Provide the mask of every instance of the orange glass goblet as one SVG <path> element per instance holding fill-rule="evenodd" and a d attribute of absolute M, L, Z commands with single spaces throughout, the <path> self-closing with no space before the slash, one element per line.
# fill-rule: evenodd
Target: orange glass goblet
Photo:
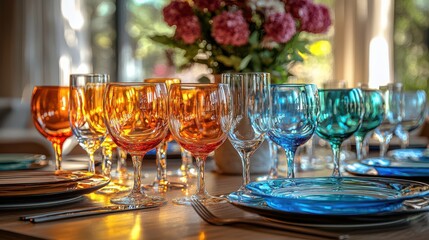
<path fill-rule="evenodd" d="M 205 161 L 209 153 L 215 150 L 225 141 L 227 137 L 226 133 L 229 129 L 231 121 L 230 108 L 230 97 L 228 84 L 172 84 L 169 93 L 169 127 L 174 139 L 184 148 L 190 152 L 196 159 L 198 168 L 197 191 L 192 197 L 197 198 L 206 204 L 212 204 L 227 201 L 223 198 L 215 197 L 208 194 L 205 187 L 204 173 Z M 177 204 L 190 204 L 190 199 L 185 197 L 172 200 Z"/>
<path fill-rule="evenodd" d="M 72 131 L 69 122 L 69 87 L 63 86 L 36 86 L 33 90 L 31 103 L 32 119 L 37 130 L 52 143 L 55 154 L 55 168 L 58 172 L 62 170 L 61 161 L 62 163 L 62 148 L 64 141 L 72 135 Z"/>
<path fill-rule="evenodd" d="M 111 137 L 118 147 L 126 151 L 131 155 L 134 169 L 134 183 L 133 188 L 128 196 L 121 198 L 116 198 L 111 200 L 112 203 L 127 205 L 140 205 L 144 206 L 161 205 L 166 202 L 164 198 L 157 196 L 148 196 L 141 187 L 141 167 L 143 158 L 147 152 L 162 142 L 166 137 L 168 128 L 167 125 L 167 89 L 165 84 L 155 83 L 112 83 L 107 86 L 104 104 L 106 126 Z"/>

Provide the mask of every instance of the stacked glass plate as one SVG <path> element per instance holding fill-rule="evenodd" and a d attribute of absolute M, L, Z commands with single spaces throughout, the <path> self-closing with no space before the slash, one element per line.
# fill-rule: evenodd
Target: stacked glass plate
<path fill-rule="evenodd" d="M 81 171 L 65 171 L 58 173 L 46 171 L 4 171 L 0 173 L 0 209 L 34 208 L 39 207 L 44 207 L 58 205 L 77 201 L 82 199 L 83 195 L 97 190 L 103 187 L 109 183 L 110 179 L 104 176 Z"/>
<path fill-rule="evenodd" d="M 388 158 L 373 157 L 361 160 L 363 161 L 347 164 L 345 170 L 352 174 L 361 175 L 366 175 L 388 177 L 394 177 L 407 178 L 421 180 L 426 177 L 429 177 L 429 158 L 427 149 L 396 149 L 398 150 L 393 150 L 388 153 Z"/>
<path fill-rule="evenodd" d="M 280 179 L 252 182 L 246 186 L 253 198 L 237 198 L 235 193 L 231 193 L 228 198 L 231 203 L 239 207 L 267 217 L 290 222 L 322 225 L 333 224 L 337 225 L 341 224 L 362 226 L 366 224 L 381 224 L 391 221 L 400 221 L 420 214 L 429 210 L 429 197 L 429 184 L 414 181 L 388 178 L 358 177 L 344 177 L 340 178 L 326 177 L 313 178 Z"/>

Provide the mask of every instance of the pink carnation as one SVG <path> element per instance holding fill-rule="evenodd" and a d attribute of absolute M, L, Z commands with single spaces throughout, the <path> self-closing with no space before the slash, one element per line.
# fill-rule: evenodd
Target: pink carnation
<path fill-rule="evenodd" d="M 285 5 L 285 11 L 291 14 L 295 18 L 300 19 L 302 14 L 303 9 L 305 11 L 308 4 L 312 4 L 312 1 L 310 0 L 283 0 L 283 1 Z"/>
<path fill-rule="evenodd" d="M 331 24 L 331 21 L 329 11 L 325 6 L 321 5 L 309 4 L 307 10 L 308 8 L 308 14 L 303 16 L 301 20 L 301 29 L 308 32 L 313 33 L 322 33 L 326 32 Z"/>
<path fill-rule="evenodd" d="M 187 1 L 172 1 L 172 2 L 163 8 L 163 14 L 165 22 L 170 26 L 177 25 L 180 21 L 181 19 L 186 17 L 193 16 L 194 14 L 192 8 Z"/>
<path fill-rule="evenodd" d="M 176 28 L 176 30 L 175 37 L 182 40 L 187 44 L 191 44 L 201 37 L 201 28 L 198 19 L 194 14 L 193 16 L 189 16 L 182 18 Z"/>
<path fill-rule="evenodd" d="M 222 1 L 220 0 L 194 0 L 195 5 L 199 8 L 202 9 L 207 9 L 207 10 L 212 12 L 220 8 Z"/>
<path fill-rule="evenodd" d="M 296 32 L 295 22 L 291 14 L 287 13 L 276 13 L 269 15 L 264 25 L 264 29 L 266 32 L 266 37 L 279 43 L 285 43 L 289 41 L 293 36 Z"/>
<path fill-rule="evenodd" d="M 212 35 L 216 41 L 220 44 L 226 45 L 241 46 L 247 44 L 250 33 L 248 24 L 245 20 L 243 16 L 241 10 L 236 12 L 225 12 L 213 18 Z"/>

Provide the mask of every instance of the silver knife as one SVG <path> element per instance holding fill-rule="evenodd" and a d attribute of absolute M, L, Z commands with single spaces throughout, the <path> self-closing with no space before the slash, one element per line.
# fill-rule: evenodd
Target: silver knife
<path fill-rule="evenodd" d="M 57 211 L 39 214 L 33 215 L 29 215 L 20 217 L 20 220 L 34 222 L 32 223 L 37 223 L 50 221 L 80 217 L 86 216 L 99 215 L 109 213 L 125 212 L 127 211 L 151 209 L 152 210 L 159 209 L 160 205 L 140 206 L 141 205 L 136 206 L 120 205 L 108 205 L 110 206 L 93 207 L 81 208 L 77 209 Z"/>

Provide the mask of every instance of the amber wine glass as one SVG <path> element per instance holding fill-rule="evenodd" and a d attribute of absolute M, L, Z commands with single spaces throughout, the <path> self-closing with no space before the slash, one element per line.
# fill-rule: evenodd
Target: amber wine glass
<path fill-rule="evenodd" d="M 62 170 L 61 161 L 62 163 L 62 148 L 64 141 L 72 135 L 72 131 L 69 122 L 69 87 L 65 86 L 36 86 L 33 90 L 31 103 L 32 119 L 37 130 L 52 143 L 55 154 L 55 168 L 58 172 Z"/>
<path fill-rule="evenodd" d="M 182 188 L 187 186 L 181 183 L 172 182 L 168 181 L 167 176 L 167 156 L 168 142 L 172 141 L 173 139 L 169 130 L 166 137 L 156 148 L 156 159 L 157 173 L 153 185 L 158 191 L 163 192 L 167 191 L 169 187 L 180 187 Z M 165 83 L 168 90 L 170 85 L 174 83 L 181 83 L 181 80 L 177 78 L 146 78 L 143 82 L 150 83 Z"/>
<path fill-rule="evenodd" d="M 107 86 L 104 105 L 106 126 L 110 135 L 117 146 L 126 151 L 131 155 L 134 169 L 134 182 L 133 187 L 129 195 L 121 198 L 115 198 L 110 201 L 113 203 L 127 205 L 139 205 L 144 206 L 161 205 L 166 202 L 164 198 L 157 196 L 148 196 L 141 187 L 141 171 L 142 161 L 146 153 L 162 142 L 166 137 L 168 128 L 167 115 L 167 89 L 165 84 L 161 83 L 112 83 Z"/>
<path fill-rule="evenodd" d="M 209 153 L 213 152 L 226 140 L 229 129 L 231 123 L 229 86 L 225 84 L 172 84 L 169 93 L 169 127 L 174 139 L 185 149 L 189 151 L 196 159 L 198 169 L 197 192 L 192 196 L 199 199 L 205 204 L 212 204 L 226 201 L 226 199 L 212 196 L 207 193 L 205 186 L 204 175 L 205 161 Z M 190 199 L 186 197 L 172 200 L 177 204 L 190 204 Z"/>
<path fill-rule="evenodd" d="M 70 77 L 70 124 L 74 134 L 80 145 L 88 154 L 90 159 L 89 160 L 88 171 L 94 173 L 95 173 L 95 167 L 94 154 L 96 150 L 98 150 L 106 135 L 106 128 L 104 122 L 104 114 L 103 109 L 104 93 L 106 85 L 109 81 L 109 76 L 106 74 L 72 74 Z"/>

